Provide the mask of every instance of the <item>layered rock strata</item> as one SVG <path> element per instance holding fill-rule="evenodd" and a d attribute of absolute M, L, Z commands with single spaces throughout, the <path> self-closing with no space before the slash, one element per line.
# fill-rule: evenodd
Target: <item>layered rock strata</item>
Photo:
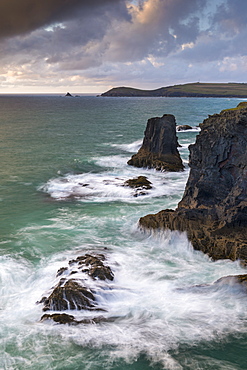
<path fill-rule="evenodd" d="M 149 119 L 145 130 L 143 143 L 137 154 L 133 155 L 127 164 L 137 167 L 155 168 L 155 169 L 163 171 L 181 171 L 184 167 L 179 153 L 177 148 L 179 146 L 176 134 L 176 124 L 175 117 L 170 114 L 166 114 L 161 117 L 157 117 Z"/>
<path fill-rule="evenodd" d="M 232 260 L 240 259 L 247 264 L 247 149 L 247 103 L 242 103 L 236 108 L 223 111 L 219 114 L 212 115 L 200 125 L 201 131 L 194 144 L 189 147 L 190 153 L 189 163 L 190 173 L 183 197 L 176 210 L 164 210 L 154 215 L 148 215 L 140 219 L 141 227 L 150 229 L 165 228 L 173 230 L 186 231 L 189 239 L 195 249 L 203 251 L 214 259 L 221 259 L 228 258 Z"/>

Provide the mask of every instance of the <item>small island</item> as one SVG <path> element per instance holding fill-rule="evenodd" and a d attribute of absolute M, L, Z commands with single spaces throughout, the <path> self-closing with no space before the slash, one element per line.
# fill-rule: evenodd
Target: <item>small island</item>
<path fill-rule="evenodd" d="M 154 90 L 143 90 L 130 87 L 115 87 L 104 93 L 100 96 L 107 97 L 204 97 L 227 98 L 247 98 L 247 83 L 203 83 L 195 82 L 197 83 L 192 83 L 175 85 L 166 87 L 162 87 Z"/>

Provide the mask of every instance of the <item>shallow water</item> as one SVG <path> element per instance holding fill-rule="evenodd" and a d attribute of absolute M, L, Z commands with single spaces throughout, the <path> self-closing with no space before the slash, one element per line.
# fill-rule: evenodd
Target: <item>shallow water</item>
<path fill-rule="evenodd" d="M 0 368 L 7 369 L 220 369 L 246 369 L 247 330 L 246 297 L 242 290 L 232 287 L 210 285 L 222 276 L 247 272 L 238 263 L 225 260 L 214 262 L 201 253 L 192 249 L 185 235 L 176 232 L 146 233 L 138 228 L 138 220 L 141 216 L 167 208 L 175 208 L 183 193 L 188 174 L 188 145 L 194 142 L 198 129 L 197 125 L 210 114 L 238 105 L 239 99 L 145 98 L 103 98 L 91 97 L 69 98 L 54 96 L 0 96 L 0 157 L 1 161 L 0 202 L 1 206 L 0 271 L 1 302 L 0 307 Z M 43 313 L 41 305 L 35 303 L 57 283 L 56 272 L 61 267 L 66 267 L 70 259 L 88 253 L 103 253 L 116 278 L 111 282 L 95 286 L 98 302 L 106 311 L 105 316 L 115 320 L 98 324 L 71 326 L 39 321 Z M 181 154 L 187 170 L 179 173 L 165 173 L 128 166 L 127 161 L 141 144 L 147 119 L 166 113 L 174 114 L 178 124 L 190 124 L 194 129 L 178 133 Z M 123 185 L 126 180 L 144 174 L 152 183 L 154 188 L 139 196 Z M 92 311 L 76 312 L 78 318 L 92 317 Z"/>

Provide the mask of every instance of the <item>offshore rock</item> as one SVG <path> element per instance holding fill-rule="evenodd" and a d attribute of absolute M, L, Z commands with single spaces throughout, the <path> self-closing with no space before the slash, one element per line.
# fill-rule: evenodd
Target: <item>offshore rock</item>
<path fill-rule="evenodd" d="M 97 285 L 97 281 L 111 281 L 114 279 L 114 275 L 110 267 L 105 265 L 105 259 L 104 255 L 94 255 L 86 254 L 86 255 L 77 257 L 77 258 L 69 261 L 68 267 L 63 267 L 58 270 L 57 275 L 60 279 L 49 295 L 42 298 L 40 302 L 37 303 L 43 303 L 43 311 L 60 311 L 75 310 L 104 311 L 97 303 L 95 291 L 100 291 L 101 287 Z M 49 314 L 42 315 L 41 321 L 49 319 L 59 323 L 66 323 L 77 322 L 74 317 L 64 312 L 63 313 Z M 96 282 L 92 284 L 93 280 Z"/>
<path fill-rule="evenodd" d="M 186 231 L 189 239 L 195 249 L 203 251 L 214 259 L 221 259 L 228 258 L 232 260 L 238 259 L 247 264 L 247 149 L 247 105 L 242 103 L 236 108 L 222 111 L 221 113 L 210 116 L 200 125 L 201 131 L 194 144 L 189 147 L 190 153 L 189 165 L 191 169 L 183 197 L 176 210 L 164 210 L 155 215 L 148 215 L 140 219 L 140 225 L 144 228 L 152 229 L 165 228 L 173 230 Z"/>
<path fill-rule="evenodd" d="M 137 197 L 141 195 L 145 195 L 148 193 L 144 190 L 148 190 L 152 189 L 152 183 L 148 180 L 146 176 L 139 176 L 136 178 L 127 180 L 126 182 L 125 180 L 124 186 L 127 186 L 132 188 L 136 190 L 135 191 L 134 196 Z"/>
<path fill-rule="evenodd" d="M 192 129 L 193 128 L 189 125 L 180 125 L 178 126 L 177 127 L 177 131 L 184 131 Z"/>
<path fill-rule="evenodd" d="M 73 279 L 65 281 L 65 279 L 61 279 L 58 285 L 54 289 L 48 298 L 45 299 L 43 311 L 52 310 L 52 311 L 75 310 L 91 309 L 91 308 L 95 307 L 95 298 L 91 290 L 84 286 L 79 282 Z"/>
<path fill-rule="evenodd" d="M 41 318 L 40 322 L 42 322 L 46 320 L 52 320 L 57 323 L 62 324 L 76 325 L 81 324 L 98 324 L 108 322 L 113 322 L 120 317 L 114 317 L 106 318 L 102 316 L 95 317 L 90 319 L 88 318 L 80 320 L 77 320 L 73 315 L 69 315 L 65 313 L 61 314 L 44 314 Z"/>
<path fill-rule="evenodd" d="M 146 176 L 139 176 L 136 178 L 127 180 L 124 184 L 126 186 L 128 186 L 132 188 L 145 189 L 150 189 L 152 188 L 151 183 L 147 178 Z"/>
<path fill-rule="evenodd" d="M 78 265 L 79 270 L 86 273 L 91 277 L 94 279 L 105 280 L 107 279 L 112 281 L 114 279 L 114 275 L 110 267 L 105 265 L 103 261 L 105 261 L 105 256 L 101 254 L 96 256 L 95 256 L 87 254 L 86 255 L 77 257 L 75 260 L 68 261 L 70 266 Z"/>
<path fill-rule="evenodd" d="M 175 117 L 170 114 L 166 114 L 161 117 L 152 118 L 148 120 L 146 129 L 144 133 L 144 138 L 143 143 L 137 154 L 133 155 L 127 164 L 137 167 L 141 167 L 154 168 L 163 171 L 181 171 L 184 167 L 177 148 L 179 146 L 176 134 L 176 124 Z"/>

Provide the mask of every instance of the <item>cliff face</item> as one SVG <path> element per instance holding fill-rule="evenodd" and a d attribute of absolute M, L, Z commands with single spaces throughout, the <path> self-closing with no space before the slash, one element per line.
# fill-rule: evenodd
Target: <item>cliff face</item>
<path fill-rule="evenodd" d="M 240 104 L 237 109 L 223 111 L 208 118 L 200 125 L 201 131 L 196 140 L 195 144 L 190 146 L 190 156 L 189 165 L 191 169 L 183 197 L 175 211 L 169 210 L 162 211 L 155 215 L 148 215 L 140 219 L 140 226 L 147 228 L 167 228 L 174 230 L 186 231 L 195 249 L 201 250 L 215 259 L 224 258 L 247 260 L 247 150 L 247 109 L 246 104 Z"/>
<path fill-rule="evenodd" d="M 177 148 L 178 144 L 176 133 L 176 125 L 175 116 L 168 114 L 166 114 L 161 117 L 152 118 L 148 120 L 146 129 L 144 133 L 144 138 L 143 143 L 137 154 L 133 155 L 127 164 L 139 167 L 157 168 L 157 170 L 176 171 L 183 170 L 184 167 Z"/>

